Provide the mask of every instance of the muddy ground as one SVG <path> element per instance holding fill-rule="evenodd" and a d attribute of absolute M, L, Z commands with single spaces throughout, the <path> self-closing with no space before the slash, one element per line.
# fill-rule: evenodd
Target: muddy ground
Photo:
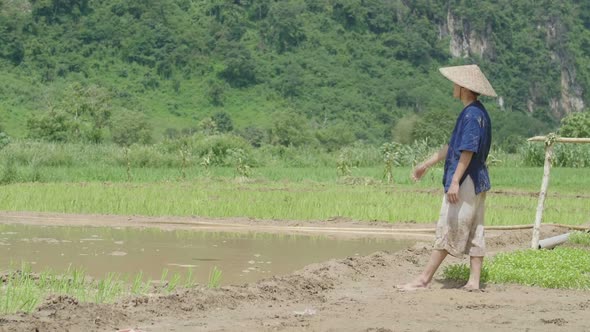
<path fill-rule="evenodd" d="M 334 236 L 394 236 L 401 236 L 408 229 L 423 229 L 420 235 L 406 235 L 419 241 L 414 247 L 396 253 L 378 252 L 367 256 L 333 260 L 308 266 L 289 275 L 272 277 L 256 283 L 228 286 L 213 291 L 203 287 L 180 291 L 171 295 L 156 295 L 128 298 L 113 304 L 102 305 L 79 303 L 71 297 L 51 296 L 33 313 L 0 316 L 0 331 L 114 331 L 130 329 L 137 331 L 590 331 L 590 291 L 556 290 L 510 285 L 484 285 L 484 292 L 476 293 L 460 290 L 458 284 L 437 278 L 429 290 L 406 293 L 397 291 L 394 286 L 415 276 L 428 260 L 434 225 L 368 223 L 336 218 L 332 220 L 315 222 L 281 221 L 259 221 L 247 219 L 151 218 L 111 216 L 70 215 L 2 212 L 0 216 L 0 223 L 114 226 L 211 229 L 236 231 L 305 232 L 323 231 Z M 530 247 L 531 229 L 487 231 L 486 238 L 490 254 Z M 563 233 L 564 229 L 553 227 L 543 227 L 543 238 Z M 444 264 L 469 261 L 450 258 Z"/>

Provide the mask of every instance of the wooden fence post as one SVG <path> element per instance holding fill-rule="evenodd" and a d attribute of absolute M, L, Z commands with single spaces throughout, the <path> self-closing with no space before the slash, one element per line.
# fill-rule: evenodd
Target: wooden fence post
<path fill-rule="evenodd" d="M 537 142 L 545 142 L 545 148 L 544 175 L 543 177 L 536 214 L 536 216 L 533 228 L 532 247 L 534 249 L 539 249 L 539 243 L 540 231 L 545 200 L 549 183 L 550 171 L 553 158 L 553 151 L 554 143 L 590 143 L 590 138 L 576 138 L 558 137 L 556 134 L 552 133 L 545 136 L 536 136 L 528 139 L 528 141 Z"/>
<path fill-rule="evenodd" d="M 547 193 L 550 175 L 550 171 L 552 163 L 553 153 L 553 142 L 549 141 L 546 143 L 545 150 L 544 173 L 537 207 L 535 220 L 533 229 L 532 246 L 533 249 L 538 249 L 539 247 L 540 230 L 545 200 Z"/>

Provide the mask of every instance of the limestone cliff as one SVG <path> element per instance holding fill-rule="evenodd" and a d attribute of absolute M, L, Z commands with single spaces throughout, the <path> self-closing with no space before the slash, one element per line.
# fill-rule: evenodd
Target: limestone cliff
<path fill-rule="evenodd" d="M 542 92 L 536 91 L 534 81 L 530 80 L 526 105 L 526 110 L 532 113 L 538 106 L 543 106 L 549 109 L 555 118 L 560 118 L 570 113 L 582 111 L 585 106 L 583 97 L 584 90 L 576 80 L 576 70 L 566 51 L 558 46 L 561 38 L 565 38 L 564 28 L 557 19 L 548 20 L 545 24 L 537 25 L 535 28 L 546 33 L 545 43 L 552 49 L 551 56 L 559 66 L 561 72 L 558 92 L 550 96 L 543 96 Z M 482 31 L 477 31 L 471 27 L 470 22 L 460 17 L 450 10 L 446 14 L 446 20 L 439 25 L 439 35 L 441 39 L 449 38 L 449 50 L 451 55 L 456 58 L 464 58 L 471 57 L 480 58 L 492 62 L 496 61 L 497 53 L 492 37 L 494 28 L 488 23 Z M 504 100 L 501 96 L 498 100 L 499 108 L 504 108 Z M 543 99 L 548 101 L 542 101 L 538 99 Z"/>

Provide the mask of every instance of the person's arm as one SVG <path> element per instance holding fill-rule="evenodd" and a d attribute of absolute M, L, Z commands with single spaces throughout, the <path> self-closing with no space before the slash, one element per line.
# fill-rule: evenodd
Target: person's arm
<path fill-rule="evenodd" d="M 440 150 L 435 153 L 428 159 L 415 167 L 412 173 L 412 180 L 416 181 L 420 180 L 430 167 L 445 159 L 448 149 L 448 145 L 444 145 Z"/>
<path fill-rule="evenodd" d="M 465 150 L 463 150 L 460 157 L 459 161 L 453 176 L 451 184 L 447 192 L 447 198 L 450 203 L 453 204 L 457 203 L 459 200 L 459 191 L 460 181 L 472 158 L 474 152 Z"/>

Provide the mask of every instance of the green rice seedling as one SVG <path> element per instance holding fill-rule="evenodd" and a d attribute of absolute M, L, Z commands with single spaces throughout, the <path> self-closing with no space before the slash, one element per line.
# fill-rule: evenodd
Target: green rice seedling
<path fill-rule="evenodd" d="M 111 302 L 126 294 L 144 294 L 148 292 L 151 282 L 143 283 L 143 272 L 138 273 L 133 279 L 133 283 L 124 284 L 117 273 L 107 273 L 104 279 L 91 282 L 86 279 L 84 270 L 70 267 L 62 274 L 47 270 L 36 275 L 31 272 L 30 265 L 22 264 L 20 269 L 6 274 L 6 279 L 3 285 L 0 285 L 0 314 L 9 314 L 19 311 L 32 312 L 41 300 L 50 294 L 63 294 L 71 296 L 83 302 L 91 302 L 100 303 Z M 177 272 L 167 284 L 165 289 L 170 292 L 176 289 L 181 279 L 181 275 Z M 168 273 L 166 269 L 161 276 L 164 283 Z M 187 280 L 193 280 L 190 272 Z"/>
<path fill-rule="evenodd" d="M 194 272 L 192 267 L 189 267 L 187 273 L 187 275 L 184 287 L 189 288 L 190 288 L 194 287 L 195 283 L 194 279 L 193 281 L 194 276 Z"/>
<path fill-rule="evenodd" d="M 86 275 L 84 270 L 79 268 L 74 268 L 70 265 L 67 272 L 69 272 L 70 276 L 70 280 L 66 280 L 71 284 L 71 287 L 77 288 L 86 286 Z"/>
<path fill-rule="evenodd" d="M 160 281 L 162 285 L 165 284 L 168 274 L 168 272 L 169 272 L 167 268 L 164 268 L 161 275 Z"/>
<path fill-rule="evenodd" d="M 143 271 L 139 271 L 141 272 L 137 273 L 133 280 L 130 291 L 131 291 L 132 294 L 141 294 L 143 290 Z"/>
<path fill-rule="evenodd" d="M 86 274 L 84 270 L 80 268 L 72 268 L 71 265 L 68 268 L 69 274 L 69 278 L 67 271 L 65 275 L 66 279 L 62 281 L 68 284 L 70 290 L 65 294 L 72 294 L 77 298 L 82 301 L 86 301 L 88 291 L 87 290 Z"/>
<path fill-rule="evenodd" d="M 222 271 L 216 266 L 215 265 L 211 271 L 210 270 L 208 284 L 208 288 L 219 288 L 220 286 L 221 279 L 222 275 Z"/>
<path fill-rule="evenodd" d="M 344 216 L 358 220 L 406 221 L 411 220 L 421 223 L 431 223 L 436 220 L 443 191 L 427 184 L 411 186 L 399 180 L 395 191 L 380 184 L 364 185 L 349 185 L 307 182 L 293 183 L 267 182 L 239 183 L 237 190 L 235 182 L 199 180 L 191 182 L 190 186 L 176 182 L 144 184 L 138 187 L 122 183 L 88 183 L 80 186 L 63 183 L 5 185 L 0 192 L 0 210 L 11 211 L 40 211 L 74 213 L 95 213 L 129 215 L 155 215 L 225 217 L 235 216 L 268 219 L 287 219 L 310 220 L 326 219 L 335 216 Z M 486 217 L 486 225 L 507 225 L 532 223 L 538 199 L 534 192 L 516 191 L 499 183 L 495 190 L 507 190 L 507 194 L 489 193 L 486 203 L 489 211 Z M 548 223 L 581 224 L 586 222 L 590 209 L 584 196 L 577 196 L 578 184 L 556 177 L 554 191 L 560 190 L 559 195 L 549 193 L 543 220 Z M 582 176 L 580 182 L 590 185 Z"/>
<path fill-rule="evenodd" d="M 179 273 L 175 273 L 172 277 L 168 282 L 166 287 L 166 291 L 171 292 L 176 289 L 177 286 L 181 278 L 181 276 Z"/>
<path fill-rule="evenodd" d="M 482 274 L 482 282 L 501 283 L 511 283 L 548 288 L 583 289 L 590 289 L 590 251 L 585 249 L 560 247 L 553 250 L 525 250 L 498 254 L 491 260 L 484 263 L 485 274 Z M 469 276 L 469 270 L 466 264 L 452 265 L 444 269 L 443 276 L 448 279 L 466 281 Z"/>
<path fill-rule="evenodd" d="M 409 177 L 411 169 L 407 167 L 395 167 L 392 172 L 397 184 L 395 191 L 380 183 L 382 167 L 355 169 L 358 178 L 376 179 L 375 181 L 343 185 L 339 183 L 333 167 L 318 169 L 309 168 L 297 169 L 258 169 L 271 180 L 258 179 L 236 185 L 232 168 L 211 168 L 217 175 L 213 178 L 196 177 L 189 185 L 172 180 L 177 178 L 177 170 L 169 172 L 165 169 L 137 169 L 137 181 L 146 181 L 131 185 L 125 181 L 120 168 L 111 171 L 119 176 L 118 182 L 100 182 L 114 176 L 109 174 L 102 178 L 98 177 L 82 185 L 62 181 L 72 174 L 87 171 L 83 169 L 64 169 L 59 181 L 48 183 L 11 184 L 2 187 L 0 194 L 0 210 L 134 215 L 156 215 L 224 217 L 238 216 L 256 218 L 313 220 L 326 219 L 335 216 L 345 216 L 356 220 L 413 221 L 421 223 L 431 223 L 436 220 L 442 195 L 440 180 L 442 169 L 432 169 L 419 183 L 413 184 Z M 537 194 L 542 176 L 542 169 L 494 167 L 490 169 L 493 188 L 486 201 L 489 207 L 486 221 L 486 225 L 507 225 L 532 223 L 538 199 Z M 585 169 L 554 168 L 543 220 L 548 223 L 581 224 L 587 222 L 587 216 L 590 212 L 587 202 L 587 189 L 590 185 L 590 177 L 585 176 Z M 98 168 L 88 171 L 97 174 L 101 172 Z"/>
<path fill-rule="evenodd" d="M 30 277 L 30 273 L 26 275 L 22 275 L 20 280 L 18 280 L 18 284 L 14 285 L 18 294 L 15 298 L 16 305 L 15 307 L 16 311 L 30 312 L 34 309 L 40 299 L 35 291 L 34 280 Z"/>
<path fill-rule="evenodd" d="M 119 280 L 119 276 L 114 273 L 108 273 L 104 279 L 100 280 L 97 284 L 97 288 L 95 296 L 95 303 L 103 303 L 112 301 L 115 298 L 122 293 L 122 286 Z"/>
<path fill-rule="evenodd" d="M 23 265 L 23 270 L 10 273 L 8 273 L 5 283 L 0 289 L 0 313 L 9 313 L 19 311 L 29 312 L 35 307 L 39 299 L 34 284 L 35 282 L 30 273 L 30 270 Z"/>

